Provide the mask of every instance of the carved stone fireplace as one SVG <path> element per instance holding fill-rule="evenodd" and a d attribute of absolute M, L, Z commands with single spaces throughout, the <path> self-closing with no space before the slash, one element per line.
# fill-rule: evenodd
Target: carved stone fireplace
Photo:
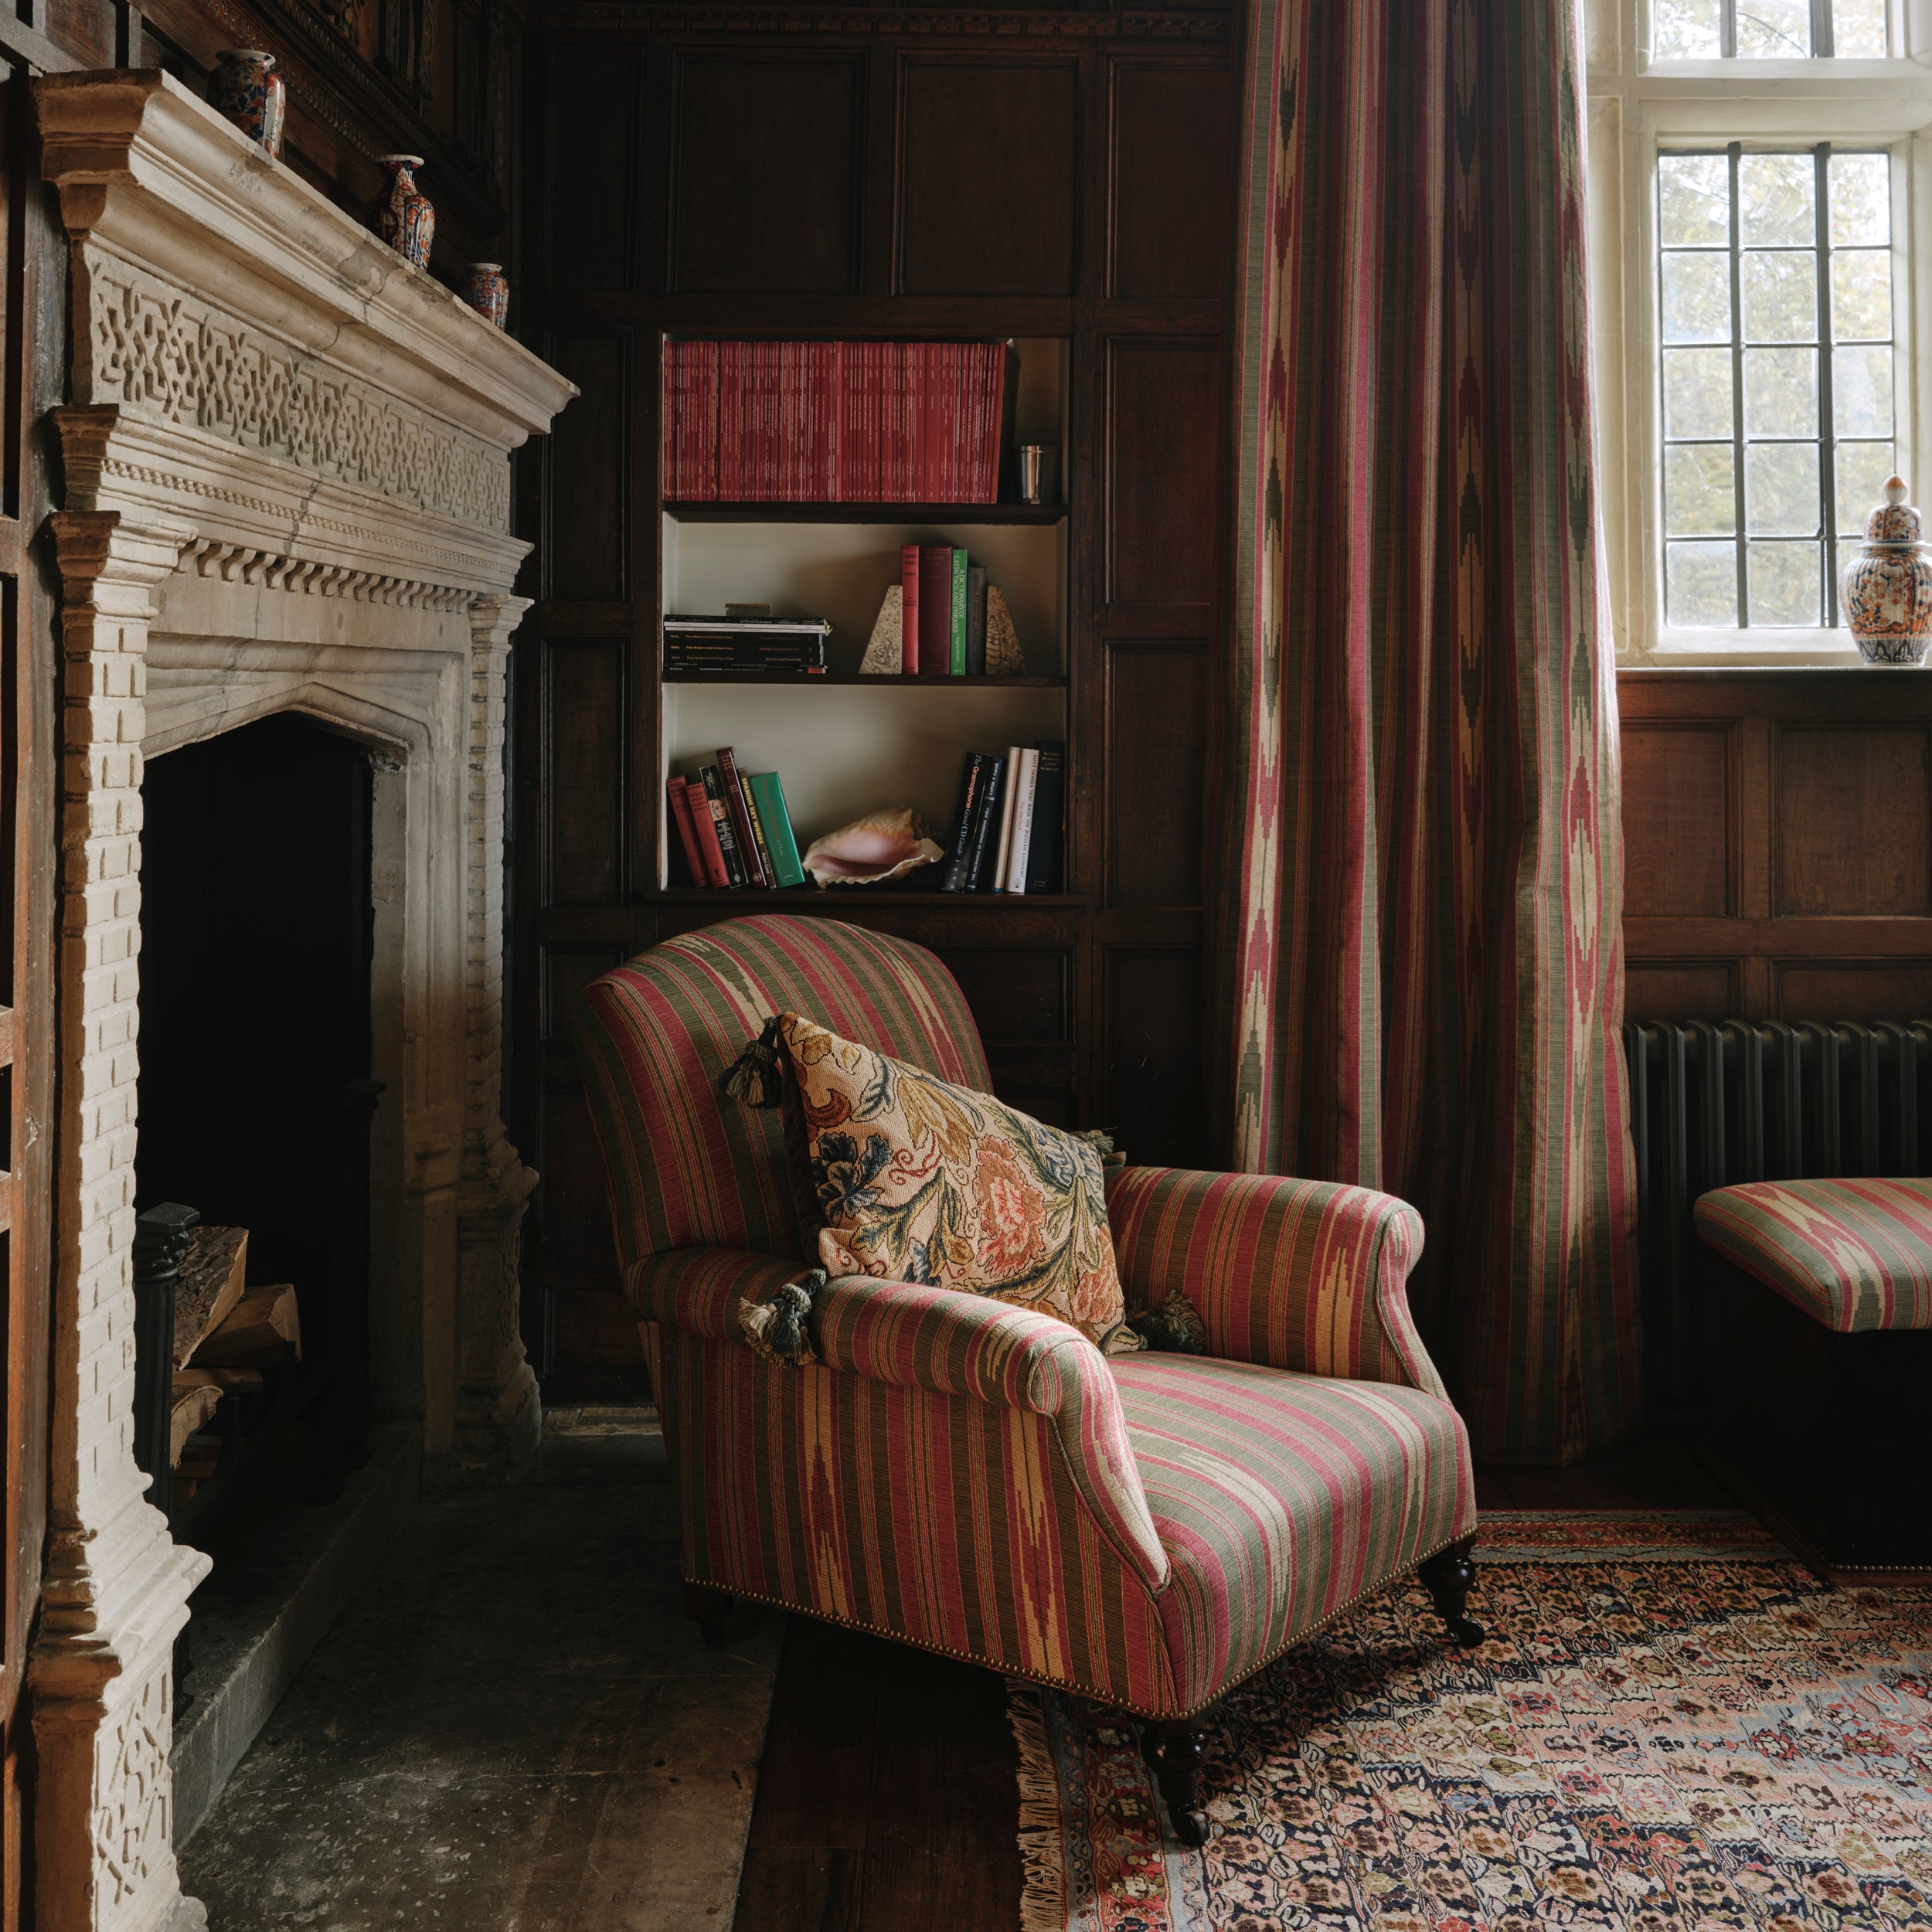
<path fill-rule="evenodd" d="M 526 545 L 509 536 L 509 451 L 549 424 L 574 389 L 159 73 L 120 71 L 36 83 L 45 163 L 71 239 L 71 404 L 56 413 L 66 490 L 53 532 L 62 586 L 64 659 L 57 1256 L 49 1583 L 31 1677 L 39 1764 L 35 1832 L 43 1932 L 140 1932 L 203 1922 L 175 1879 L 170 1811 L 171 1649 L 207 1560 L 171 1542 L 131 1451 L 133 1176 L 143 760 L 281 709 L 305 713 L 368 747 L 374 759 L 372 1071 L 385 1083 L 371 1162 L 373 1400 L 377 1416 L 416 1425 L 432 1473 L 514 1463 L 532 1447 L 540 1424 L 535 1383 L 517 1336 L 517 1230 L 534 1178 L 507 1141 L 500 1117 L 504 687 L 509 641 L 526 605 L 510 592 Z"/>

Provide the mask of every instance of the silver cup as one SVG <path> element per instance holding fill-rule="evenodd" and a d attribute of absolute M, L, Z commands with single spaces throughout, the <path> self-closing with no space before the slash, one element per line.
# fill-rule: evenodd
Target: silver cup
<path fill-rule="evenodd" d="M 1045 501 L 1050 452 L 1046 445 L 1024 445 L 1019 449 L 1019 474 L 1022 501 L 1029 505 L 1038 505 Z"/>

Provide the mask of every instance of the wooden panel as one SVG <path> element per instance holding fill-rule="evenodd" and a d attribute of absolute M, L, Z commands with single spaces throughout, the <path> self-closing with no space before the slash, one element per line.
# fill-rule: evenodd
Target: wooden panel
<path fill-rule="evenodd" d="M 1771 964 L 1774 1014 L 1781 1020 L 1906 1020 L 1932 1017 L 1932 961 L 1889 958 L 1837 961 L 1774 961 Z"/>
<path fill-rule="evenodd" d="M 989 1046 L 999 1041 L 1057 1042 L 1071 1038 L 1070 957 L 1066 951 L 944 951 L 938 955 L 960 985 L 984 1042 Z"/>
<path fill-rule="evenodd" d="M 1738 1015 L 1741 1012 L 1736 967 L 1731 961 L 1631 961 L 1626 968 L 1625 1019 L 1631 1020 L 1682 1021 L 1693 1019 L 1717 1020 Z"/>
<path fill-rule="evenodd" d="M 855 287 L 861 84 L 859 65 L 849 59 L 733 60 L 706 58 L 685 60 L 679 68 L 674 287 L 689 291 L 854 292 Z"/>
<path fill-rule="evenodd" d="M 623 960 L 622 949 L 600 947 L 592 949 L 548 949 L 544 954 L 544 1036 L 549 1040 L 573 1041 L 576 1036 L 578 1005 L 584 988 Z"/>
<path fill-rule="evenodd" d="M 638 121 L 639 63 L 634 51 L 564 48 L 554 53 L 550 73 L 548 113 L 550 152 L 546 236 L 553 285 L 570 291 L 617 291 L 633 286 L 635 202 L 634 134 Z"/>
<path fill-rule="evenodd" d="M 1202 976 L 1200 956 L 1195 951 L 1111 949 L 1107 954 L 1108 1055 L 1104 1119 L 1097 1124 L 1110 1130 L 1134 1165 L 1200 1165 L 1206 1158 L 1202 1083 Z"/>
<path fill-rule="evenodd" d="M 583 392 L 556 419 L 549 443 L 548 594 L 554 598 L 621 600 L 628 595 L 624 538 L 626 502 L 624 342 L 621 338 L 564 338 L 550 344 L 550 359 Z"/>
<path fill-rule="evenodd" d="M 1168 67 L 1133 60 L 1114 66 L 1109 293 L 1124 299 L 1220 297 L 1223 291 L 1231 247 L 1232 174 L 1230 143 L 1236 121 L 1228 72 L 1223 69 Z"/>
<path fill-rule="evenodd" d="M 900 289 L 908 294 L 973 295 L 1068 295 L 1075 290 L 1077 66 L 1068 60 L 986 59 L 960 60 L 907 60 L 900 80 L 900 169 L 897 233 Z"/>
<path fill-rule="evenodd" d="M 1631 725 L 1622 730 L 1626 913 L 1631 916 L 1726 915 L 1736 909 L 1731 884 L 1730 728 L 1725 725 Z"/>
<path fill-rule="evenodd" d="M 1932 911 L 1932 774 L 1928 774 L 1928 736 L 1923 729 L 1787 729 L 1779 733 L 1777 753 L 1777 910 L 1782 915 L 1921 916 Z"/>
<path fill-rule="evenodd" d="M 1200 903 L 1202 849 L 1202 782 L 1206 744 L 1208 659 L 1203 645 L 1116 645 L 1107 651 L 1106 855 L 1108 903 L 1117 906 L 1188 906 Z"/>
<path fill-rule="evenodd" d="M 546 896 L 551 903 L 594 903 L 616 897 L 621 876 L 622 647 L 612 642 L 549 642 L 544 647 L 546 778 L 549 802 Z"/>
<path fill-rule="evenodd" d="M 1107 413 L 1105 570 L 1107 601 L 1140 606 L 1207 605 L 1214 595 L 1218 568 L 1216 510 L 1219 491 L 1218 423 L 1221 399 L 1220 361 L 1216 349 L 1192 343 L 1116 341 L 1109 345 Z"/>
<path fill-rule="evenodd" d="M 616 1292 L 615 1247 L 611 1229 L 604 1171 L 585 1097 L 578 1090 L 557 1087 L 543 1095 L 537 1161 L 545 1186 L 540 1243 L 546 1264 L 569 1267 L 608 1267 L 613 1291 Z"/>
<path fill-rule="evenodd" d="M 633 1399 L 648 1391 L 648 1369 L 634 1310 L 615 1286 L 614 1277 L 610 1285 L 593 1287 L 572 1279 L 554 1284 L 553 1315 L 556 1359 L 566 1366 L 560 1382 L 546 1373 L 544 1385 L 546 1400 L 555 1403 L 565 1387 L 583 1397 L 602 1396 L 607 1400 Z"/>

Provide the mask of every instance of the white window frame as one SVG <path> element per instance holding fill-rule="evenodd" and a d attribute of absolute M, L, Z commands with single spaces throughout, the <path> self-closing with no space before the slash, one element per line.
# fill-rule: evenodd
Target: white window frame
<path fill-rule="evenodd" d="M 1861 660 L 1844 630 L 1753 628 L 1736 631 L 1670 628 L 1663 614 L 1655 172 L 1659 149 L 1740 141 L 1747 147 L 1801 147 L 1825 140 L 1892 155 L 1896 451 L 1900 471 L 1932 517 L 1932 379 L 1927 318 L 1932 318 L 1932 0 L 1889 0 L 1891 60 L 1651 61 L 1651 0 L 1584 0 L 1583 34 L 1587 99 L 1588 276 L 1603 559 L 1617 662 L 1624 666 L 1752 668 L 1854 665 Z"/>

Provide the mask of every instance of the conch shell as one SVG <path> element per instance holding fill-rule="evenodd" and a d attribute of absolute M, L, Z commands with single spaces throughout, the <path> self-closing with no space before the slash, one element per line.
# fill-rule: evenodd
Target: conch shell
<path fill-rule="evenodd" d="M 803 868 L 821 887 L 883 883 L 943 857 L 942 849 L 923 832 L 921 820 L 911 808 L 876 811 L 813 842 L 803 858 Z"/>

